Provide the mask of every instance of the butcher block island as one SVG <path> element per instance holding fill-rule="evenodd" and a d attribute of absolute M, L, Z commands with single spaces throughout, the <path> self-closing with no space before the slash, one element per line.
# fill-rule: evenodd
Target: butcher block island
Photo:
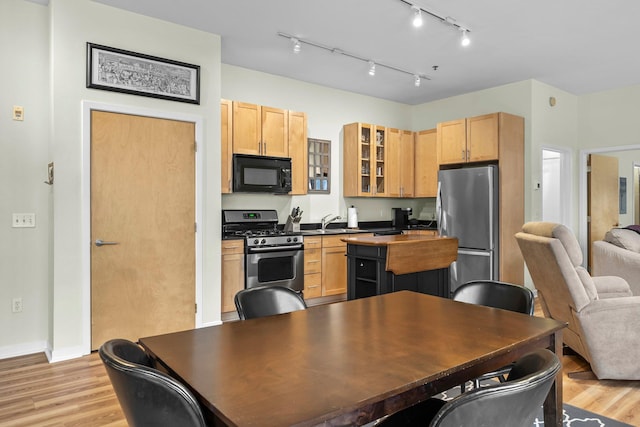
<path fill-rule="evenodd" d="M 347 299 L 351 300 L 403 290 L 409 290 L 447 298 L 450 298 L 449 279 L 449 265 L 457 259 L 458 239 L 450 237 L 399 234 L 399 235 L 345 237 L 341 240 L 347 243 Z"/>

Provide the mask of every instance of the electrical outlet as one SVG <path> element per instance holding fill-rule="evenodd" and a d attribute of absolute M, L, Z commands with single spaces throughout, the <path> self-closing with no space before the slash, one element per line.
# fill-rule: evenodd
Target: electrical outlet
<path fill-rule="evenodd" d="M 18 313 L 22 312 L 23 308 L 23 305 L 22 298 L 13 298 L 12 303 L 12 312 L 14 313 Z"/>
<path fill-rule="evenodd" d="M 12 217 L 12 228 L 33 228 L 36 226 L 35 217 L 35 213 L 14 213 Z"/>

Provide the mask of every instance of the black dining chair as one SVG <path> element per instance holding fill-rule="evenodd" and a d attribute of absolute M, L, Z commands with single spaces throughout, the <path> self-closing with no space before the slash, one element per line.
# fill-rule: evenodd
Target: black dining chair
<path fill-rule="evenodd" d="M 234 300 L 239 318 L 243 320 L 303 310 L 307 308 L 303 296 L 299 293 L 289 288 L 281 286 L 262 286 L 245 289 L 240 291 L 235 295 Z"/>
<path fill-rule="evenodd" d="M 540 349 L 523 356 L 514 364 L 505 382 L 472 390 L 447 401 L 431 398 L 382 419 L 377 425 L 383 427 L 413 426 L 446 427 L 473 426 L 498 427 L 532 426 L 537 414 L 542 413 L 541 407 L 561 366 L 560 361 L 554 353 L 546 349 Z"/>
<path fill-rule="evenodd" d="M 144 426 L 171 427 L 178 426 L 203 427 L 207 425 L 199 403 L 190 391 L 181 383 L 162 372 L 152 367 L 151 359 L 141 347 L 131 341 L 123 339 L 114 339 L 104 343 L 99 350 L 99 354 L 103 362 L 121 407 L 129 425 L 133 427 Z"/>
<path fill-rule="evenodd" d="M 529 288 L 509 283 L 491 280 L 477 280 L 465 283 L 456 289 L 453 294 L 452 299 L 456 301 L 474 304 L 517 312 L 530 315 L 534 315 L 534 294 Z M 482 375 L 471 382 L 475 388 L 479 387 L 482 380 L 496 378 L 503 383 L 512 365 L 508 365 L 495 371 L 489 372 Z M 461 384 L 461 392 L 465 392 L 465 384 Z"/>

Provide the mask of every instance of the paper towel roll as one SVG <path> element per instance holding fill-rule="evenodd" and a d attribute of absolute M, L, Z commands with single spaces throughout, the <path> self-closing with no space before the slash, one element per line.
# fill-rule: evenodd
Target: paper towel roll
<path fill-rule="evenodd" d="M 357 211 L 355 207 L 350 207 L 347 214 L 348 220 L 348 228 L 358 228 L 358 222 Z"/>

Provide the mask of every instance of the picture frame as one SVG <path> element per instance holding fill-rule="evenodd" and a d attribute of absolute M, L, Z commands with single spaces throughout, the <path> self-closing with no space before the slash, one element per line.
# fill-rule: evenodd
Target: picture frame
<path fill-rule="evenodd" d="M 87 42 L 87 58 L 86 87 L 90 88 L 144 96 L 187 103 L 200 104 L 200 66 L 96 44 Z"/>

